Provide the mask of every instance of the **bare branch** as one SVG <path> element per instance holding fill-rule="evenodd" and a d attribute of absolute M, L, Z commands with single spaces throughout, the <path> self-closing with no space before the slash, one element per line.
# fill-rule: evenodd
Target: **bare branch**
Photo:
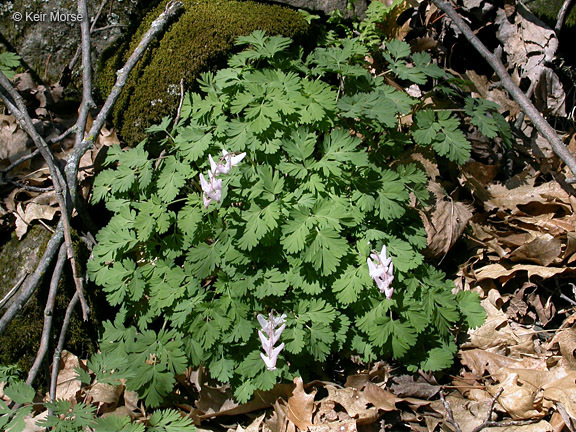
<path fill-rule="evenodd" d="M 553 150 L 576 176 L 576 159 L 567 148 L 555 131 L 529 99 L 513 81 L 500 59 L 487 49 L 486 47 L 458 14 L 450 3 L 440 0 L 431 0 L 440 10 L 446 13 L 466 38 L 473 46 L 492 67 L 499 77 L 503 86 L 508 92 L 514 101 L 516 101 L 522 110 L 530 119 L 535 127 L 550 143 Z"/>
<path fill-rule="evenodd" d="M 40 345 L 34 363 L 29 371 L 26 383 L 27 385 L 31 386 L 35 379 L 48 349 L 49 341 L 52 325 L 53 312 L 57 290 L 66 260 L 67 257 L 65 245 L 61 245 L 59 252 L 58 257 L 52 276 L 48 295 L 44 312 L 44 322 Z"/>
<path fill-rule="evenodd" d="M 77 187 L 76 176 L 80 159 L 87 150 L 92 147 L 111 110 L 118 98 L 127 80 L 128 76 L 137 63 L 152 40 L 165 26 L 174 15 L 179 11 L 182 6 L 181 2 L 172 0 L 167 4 L 164 12 L 152 23 L 150 28 L 143 36 L 140 42 L 126 63 L 121 69 L 117 71 L 117 79 L 107 99 L 93 123 L 92 127 L 87 135 L 80 144 L 75 147 L 68 159 L 65 170 L 71 196 L 75 199 Z"/>
<path fill-rule="evenodd" d="M 95 107 L 92 96 L 92 69 L 91 60 L 90 31 L 89 18 L 86 0 L 78 0 L 78 12 L 83 18 L 80 24 L 82 55 L 82 99 L 76 124 L 77 128 L 76 139 L 75 145 L 77 146 L 83 140 L 90 108 Z"/>
<path fill-rule="evenodd" d="M 62 216 L 63 232 L 68 254 L 68 258 L 71 263 L 74 281 L 79 295 L 82 306 L 84 320 L 88 320 L 89 310 L 83 291 L 82 279 L 78 275 L 77 264 L 71 234 L 71 230 L 69 217 L 72 211 L 72 201 L 67 193 L 69 189 L 61 172 L 57 167 L 55 159 L 46 142 L 36 130 L 28 113 L 24 102 L 22 98 L 1 70 L 0 72 L 0 86 L 3 90 L 0 95 L 8 108 L 18 121 L 23 130 L 30 136 L 46 162 L 53 181 L 54 188 Z"/>
<path fill-rule="evenodd" d="M 50 388 L 49 393 L 51 403 L 55 400 L 58 373 L 59 369 L 59 363 L 66 338 L 66 334 L 68 329 L 72 313 L 74 308 L 78 302 L 79 298 L 78 292 L 76 292 L 67 307 L 65 314 L 58 341 L 54 354 L 52 367 Z"/>
<path fill-rule="evenodd" d="M 557 35 L 558 34 L 559 34 L 565 20 L 565 18 L 570 8 L 572 1 L 573 0 L 565 0 L 559 12 L 557 17 L 557 21 L 554 29 Z"/>
<path fill-rule="evenodd" d="M 462 431 L 459 425 L 455 420 L 454 417 L 453 412 L 450 406 L 447 402 L 445 398 L 443 390 L 441 389 L 439 393 L 440 397 L 441 400 L 446 412 L 447 416 L 447 422 L 449 423 L 455 428 L 456 432 L 462 432 Z"/>

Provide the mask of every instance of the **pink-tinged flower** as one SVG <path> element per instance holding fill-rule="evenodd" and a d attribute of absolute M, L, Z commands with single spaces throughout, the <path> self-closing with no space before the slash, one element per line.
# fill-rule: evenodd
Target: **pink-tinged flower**
<path fill-rule="evenodd" d="M 210 155 L 208 156 L 210 165 L 210 169 L 208 173 L 209 182 L 206 180 L 202 174 L 200 174 L 200 181 L 203 192 L 203 201 L 205 208 L 208 208 L 212 201 L 220 202 L 222 197 L 222 180 L 217 180 L 216 177 L 220 174 L 227 174 L 231 171 L 232 167 L 237 166 L 243 159 L 246 155 L 246 153 L 242 153 L 238 155 L 222 150 L 223 155 L 218 164 Z"/>
<path fill-rule="evenodd" d="M 393 264 L 391 258 L 387 258 L 386 246 L 383 246 L 381 253 L 379 255 L 375 250 L 367 260 L 370 276 L 376 283 L 381 293 L 384 293 L 387 299 L 391 299 L 393 292 L 391 285 L 394 279 L 393 272 Z"/>
<path fill-rule="evenodd" d="M 236 166 L 243 160 L 247 153 L 243 153 L 236 155 L 225 150 L 221 150 L 223 155 L 218 164 L 215 162 L 211 155 L 209 155 L 209 159 L 211 167 L 211 171 L 215 177 L 220 174 L 229 174 L 232 168 Z"/>
<path fill-rule="evenodd" d="M 282 343 L 277 347 L 273 347 L 278 341 L 286 326 L 284 322 L 287 315 L 283 314 L 276 318 L 271 311 L 267 320 L 263 315 L 258 314 L 257 318 L 262 328 L 258 333 L 264 353 L 259 353 L 265 364 L 267 369 L 272 371 L 276 369 L 276 363 L 279 355 L 286 344 Z"/>
<path fill-rule="evenodd" d="M 222 198 L 222 180 L 219 180 L 214 177 L 210 171 L 208 174 L 209 181 L 206 180 L 202 174 L 199 175 L 201 187 L 203 192 L 203 200 L 205 208 L 209 208 L 208 207 L 212 201 L 220 202 Z"/>

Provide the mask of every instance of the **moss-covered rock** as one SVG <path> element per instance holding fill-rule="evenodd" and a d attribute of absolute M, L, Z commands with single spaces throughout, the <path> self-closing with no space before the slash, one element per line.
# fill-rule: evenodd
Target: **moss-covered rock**
<path fill-rule="evenodd" d="M 49 269 L 37 290 L 6 328 L 0 336 L 0 365 L 18 364 L 21 370 L 27 372 L 33 364 L 38 349 L 43 328 L 44 314 L 52 269 Z M 36 225 L 31 228 L 22 240 L 18 240 L 15 235 L 0 249 L 0 263 L 2 270 L 0 277 L 0 287 L 9 289 L 16 285 L 23 275 L 33 272 L 44 252 L 51 233 L 41 226 Z M 96 351 L 98 316 L 99 316 L 97 294 L 100 290 L 87 289 L 87 296 L 92 312 L 90 322 L 83 322 L 79 306 L 73 313 L 67 333 L 66 349 L 85 358 Z M 53 323 L 49 354 L 44 358 L 44 367 L 40 371 L 38 382 L 42 385 L 47 385 L 48 367 L 52 360 L 50 356 L 55 346 L 68 304 L 74 294 L 75 289 L 69 265 L 66 265 L 58 289 L 53 314 Z M 89 254 L 79 239 L 75 244 L 79 262 L 85 263 Z"/>
<path fill-rule="evenodd" d="M 144 129 L 160 120 L 163 116 L 175 114 L 179 99 L 181 79 L 187 89 L 192 86 L 200 72 L 223 65 L 236 37 L 248 34 L 257 29 L 265 30 L 270 34 L 280 34 L 302 40 L 308 31 L 308 26 L 302 15 L 295 11 L 281 6 L 260 4 L 251 1 L 213 0 L 184 0 L 184 11 L 168 29 L 159 41 L 154 41 L 131 75 L 113 113 L 112 121 L 119 130 L 122 138 L 129 144 L 134 144 L 145 137 Z M 102 95 L 106 95 L 115 82 L 115 73 L 124 63 L 154 19 L 160 14 L 164 7 L 164 1 L 145 18 L 131 40 L 105 55 L 98 85 Z"/>

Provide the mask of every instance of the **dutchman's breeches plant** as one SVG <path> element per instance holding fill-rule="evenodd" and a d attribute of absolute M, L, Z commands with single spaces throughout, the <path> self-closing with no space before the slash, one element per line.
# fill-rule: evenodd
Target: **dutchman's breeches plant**
<path fill-rule="evenodd" d="M 424 261 L 421 250 L 426 247 L 426 234 L 415 206 L 428 200 L 426 175 L 417 165 L 400 156 L 423 145 L 458 163 L 468 160 L 470 148 L 452 112 L 421 109 L 422 102 L 385 83 L 384 78 L 371 75 L 365 64 L 366 48 L 353 38 L 316 49 L 305 56 L 286 38 L 256 32 L 237 41 L 248 48 L 230 58 L 227 69 L 204 74 L 199 81 L 200 92 L 185 96 L 179 123 L 170 127 L 170 118 L 149 130 L 156 136 L 132 149 L 110 148 L 107 159 L 108 168 L 99 174 L 94 184 L 94 201 L 103 200 L 114 216 L 99 234 L 89 267 L 91 278 L 105 289 L 109 302 L 121 309 L 113 323 L 106 323 L 101 346 L 103 356 L 116 363 L 118 376 L 126 376 L 128 389 L 137 390 L 149 405 L 158 405 L 173 386 L 174 376 L 189 367 L 203 366 L 214 380 L 230 383 L 239 401 L 247 401 L 256 389 L 270 390 L 275 383 L 309 376 L 312 364 L 322 365 L 331 356 L 355 357 L 365 362 L 392 358 L 409 369 L 437 370 L 450 366 L 455 352 L 454 331 L 481 324 L 484 316 L 476 295 L 470 292 L 452 293 L 453 285 L 445 280 L 445 275 Z M 389 75 L 406 84 L 429 85 L 432 79 L 444 79 L 444 73 L 423 53 L 412 54 L 406 43 L 392 40 L 381 54 L 390 66 Z M 413 126 L 405 127 L 399 119 L 413 114 Z M 482 120 L 486 122 L 498 114 L 485 109 Z"/>

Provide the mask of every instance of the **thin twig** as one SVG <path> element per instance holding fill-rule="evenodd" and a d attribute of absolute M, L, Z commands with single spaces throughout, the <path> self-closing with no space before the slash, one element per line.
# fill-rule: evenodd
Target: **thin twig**
<path fill-rule="evenodd" d="M 9 183 L 19 188 L 32 192 L 38 192 L 42 193 L 51 191 L 55 191 L 53 186 L 43 187 L 38 187 L 25 184 L 19 181 L 15 180 L 11 178 L 12 179 L 5 179 L 7 183 Z"/>
<path fill-rule="evenodd" d="M 4 307 L 5 304 L 12 298 L 14 294 L 20 287 L 25 280 L 29 273 L 27 271 L 19 280 L 15 285 L 4 297 L 0 302 L 0 308 Z"/>
<path fill-rule="evenodd" d="M 442 388 L 439 392 L 440 398 L 445 409 L 447 417 L 447 422 L 451 424 L 455 428 L 457 432 L 462 432 L 462 431 L 459 425 L 455 420 L 454 417 L 453 412 L 450 406 L 447 402 L 445 398 Z"/>
<path fill-rule="evenodd" d="M 22 127 L 32 139 L 46 163 L 49 169 L 62 216 L 61 220 L 63 227 L 64 240 L 66 244 L 69 259 L 73 270 L 74 280 L 80 299 L 82 306 L 84 320 L 88 320 L 89 308 L 83 292 L 82 279 L 77 277 L 77 264 L 72 240 L 70 222 L 70 215 L 72 211 L 72 206 L 69 193 L 69 189 L 62 174 L 57 166 L 54 156 L 51 152 L 46 142 L 39 134 L 33 125 L 30 115 L 28 114 L 26 106 L 22 98 L 2 71 L 0 69 L 0 91 L 2 99 L 10 111 L 16 118 Z"/>
<path fill-rule="evenodd" d="M 174 125 L 177 125 L 179 121 L 181 113 L 184 97 L 184 80 L 182 77 L 179 84 L 180 86 L 180 97 L 179 104 L 177 109 L 176 116 L 174 121 Z"/>
<path fill-rule="evenodd" d="M 57 260 L 51 279 L 48 295 L 44 312 L 44 321 L 42 334 L 39 348 L 36 357 L 27 377 L 26 384 L 31 386 L 35 379 L 48 349 L 52 326 L 53 312 L 57 290 L 66 260 L 67 257 L 64 243 L 60 248 Z"/>
<path fill-rule="evenodd" d="M 491 52 L 485 46 L 453 8 L 451 4 L 441 0 L 431 0 L 435 5 L 449 16 L 454 23 L 472 45 L 491 66 L 499 77 L 503 86 L 512 98 L 520 107 L 530 119 L 535 127 L 549 142 L 553 150 L 576 176 L 576 159 L 558 136 L 556 132 L 529 99 L 513 81 L 500 59 Z"/>
<path fill-rule="evenodd" d="M 6 174 L 17 166 L 23 163 L 28 160 L 33 158 L 41 152 L 37 147 L 33 152 L 18 159 L 6 168 L 0 169 L 0 174 Z M 68 129 L 60 135 L 51 139 L 47 141 L 48 146 L 52 146 L 54 144 L 58 143 L 67 137 L 67 136 L 76 131 L 76 125 L 74 125 Z"/>
<path fill-rule="evenodd" d="M 494 395 L 491 400 L 490 403 L 486 417 L 483 423 L 475 427 L 472 432 L 478 432 L 486 427 L 487 424 L 492 422 L 491 418 L 493 413 L 495 404 L 497 400 L 503 392 L 505 388 L 501 387 L 500 387 Z"/>
<path fill-rule="evenodd" d="M 559 12 L 557 17 L 557 21 L 554 29 L 557 35 L 559 34 L 561 30 L 565 20 L 565 18 L 570 8 L 572 1 L 573 0 L 565 0 Z"/>
<path fill-rule="evenodd" d="M 562 293 L 561 292 L 560 297 L 563 299 L 567 301 L 573 305 L 574 306 L 576 306 L 576 301 L 573 300 Z"/>
<path fill-rule="evenodd" d="M 56 394 L 57 380 L 61 355 L 66 338 L 66 333 L 68 329 L 73 311 L 74 308 L 78 302 L 79 298 L 78 292 L 75 293 L 68 305 L 66 310 L 57 345 L 54 353 L 49 394 L 51 402 L 54 402 Z"/>
<path fill-rule="evenodd" d="M 62 242 L 63 238 L 62 216 L 54 234 L 48 242 L 46 249 L 40 261 L 35 270 L 26 281 L 19 294 L 10 307 L 6 311 L 0 319 L 0 335 L 3 332 L 8 324 L 28 300 L 34 292 L 48 269 Z"/>
<path fill-rule="evenodd" d="M 31 159 L 41 152 L 37 149 L 33 151 L 33 152 L 18 159 L 6 168 L 0 169 L 0 174 L 6 174 L 17 166 L 30 159 Z"/>
<path fill-rule="evenodd" d="M 97 12 L 90 27 L 90 35 L 96 31 L 95 26 L 102 12 L 102 11 L 108 0 L 103 0 L 101 3 Z M 72 59 L 67 66 L 68 71 L 72 72 L 80 55 L 82 49 L 80 44 L 80 46 L 78 46 L 74 55 Z"/>

